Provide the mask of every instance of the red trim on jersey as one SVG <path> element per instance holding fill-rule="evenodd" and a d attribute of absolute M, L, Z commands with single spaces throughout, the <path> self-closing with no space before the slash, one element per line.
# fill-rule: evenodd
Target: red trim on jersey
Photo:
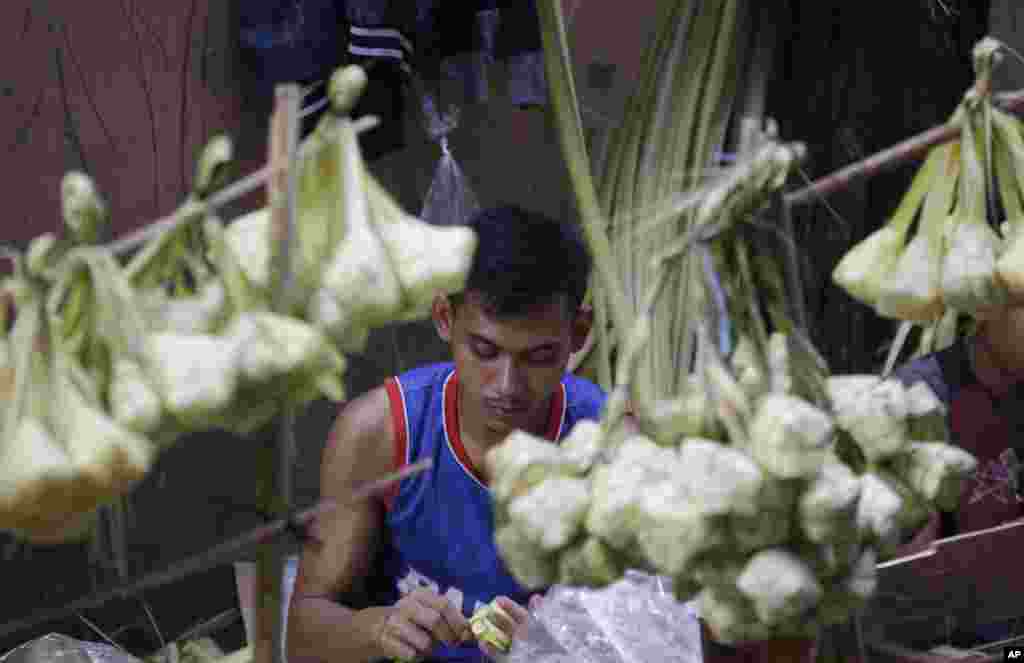
<path fill-rule="evenodd" d="M 399 382 L 395 376 L 386 380 L 384 384 L 388 396 L 394 440 L 394 467 L 396 471 L 401 469 L 406 465 L 408 452 L 407 425 L 407 417 L 404 400 Z M 390 510 L 391 506 L 399 491 L 400 483 L 395 483 L 381 498 L 386 509 Z"/>
<path fill-rule="evenodd" d="M 461 432 L 459 424 L 458 403 L 458 377 L 454 371 L 445 387 L 443 396 L 444 400 L 443 407 L 444 425 L 447 431 L 451 447 L 455 454 L 457 459 L 482 485 L 487 485 L 481 473 L 472 461 L 461 439 Z M 549 409 L 547 430 L 544 436 L 551 441 L 557 441 L 565 415 L 566 401 L 564 384 L 560 384 L 553 395 Z"/>
<path fill-rule="evenodd" d="M 566 389 L 564 383 L 560 383 L 551 399 L 551 405 L 549 410 L 548 425 L 547 431 L 545 437 L 551 441 L 557 441 L 561 432 L 564 421 L 566 406 Z"/>

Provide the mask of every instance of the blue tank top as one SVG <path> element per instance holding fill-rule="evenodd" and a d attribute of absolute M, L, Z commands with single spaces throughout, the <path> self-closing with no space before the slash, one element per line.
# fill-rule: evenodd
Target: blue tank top
<path fill-rule="evenodd" d="M 446 597 L 469 618 L 477 607 L 503 595 L 524 605 L 531 594 L 518 584 L 503 563 L 495 546 L 491 496 L 469 459 L 459 435 L 457 377 L 452 363 L 428 365 L 387 380 L 385 386 L 389 397 L 396 444 L 396 466 L 401 466 L 429 458 L 434 461 L 430 470 L 402 481 L 395 492 L 386 499 L 388 541 L 376 571 L 387 576 L 393 601 L 423 585 Z M 598 419 L 606 396 L 594 383 L 567 374 L 553 395 L 546 434 L 549 440 L 558 441 L 581 419 Z M 475 643 L 457 647 L 437 646 L 429 660 L 448 663 L 486 661 Z"/>

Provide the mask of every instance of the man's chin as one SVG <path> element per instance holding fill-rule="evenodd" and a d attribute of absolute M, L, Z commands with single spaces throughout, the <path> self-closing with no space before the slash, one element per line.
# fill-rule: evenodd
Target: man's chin
<path fill-rule="evenodd" d="M 500 419 L 492 419 L 487 424 L 487 428 L 493 433 L 506 435 L 519 427 L 515 423 Z"/>
<path fill-rule="evenodd" d="M 514 419 L 506 418 L 493 418 L 488 421 L 487 427 L 493 434 L 507 435 L 516 430 L 523 430 L 527 429 L 527 424 L 525 418 L 518 418 Z"/>

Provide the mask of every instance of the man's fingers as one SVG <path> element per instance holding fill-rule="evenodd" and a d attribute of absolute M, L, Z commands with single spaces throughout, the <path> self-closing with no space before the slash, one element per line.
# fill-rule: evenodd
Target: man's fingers
<path fill-rule="evenodd" d="M 486 642 L 480 641 L 479 646 L 480 650 L 485 654 L 490 661 L 499 662 L 504 660 L 504 654 Z"/>
<path fill-rule="evenodd" d="M 407 644 L 395 635 L 383 635 L 381 642 L 388 655 L 398 659 L 407 660 L 412 660 L 418 657 L 416 649 Z"/>
<path fill-rule="evenodd" d="M 443 616 L 443 618 L 450 628 L 455 642 L 459 642 L 472 636 L 468 621 L 461 611 L 456 608 L 446 597 L 431 593 L 432 594 L 422 596 L 422 600 Z"/>
<path fill-rule="evenodd" d="M 509 616 L 504 615 L 494 610 L 488 617 L 493 626 L 499 629 L 510 638 L 515 635 L 519 624 L 516 620 Z"/>
<path fill-rule="evenodd" d="M 437 640 L 448 643 L 458 642 L 460 636 L 448 623 L 444 615 L 433 606 L 425 603 L 417 603 L 410 606 L 410 620 L 431 634 Z"/>
<path fill-rule="evenodd" d="M 505 596 L 501 596 L 496 599 L 497 604 L 517 623 L 524 623 L 528 618 L 529 614 L 527 610 L 514 601 Z"/>
<path fill-rule="evenodd" d="M 510 639 L 515 637 L 519 629 L 525 624 L 529 617 L 528 611 L 507 597 L 502 596 L 496 599 L 496 603 L 506 614 L 504 615 L 497 611 L 495 611 L 491 614 L 490 619 L 494 626 L 504 632 Z"/>
<path fill-rule="evenodd" d="M 449 602 L 447 600 L 442 610 L 442 614 L 455 633 L 458 641 L 462 641 L 470 639 L 473 637 L 471 628 L 468 619 L 464 616 L 462 612 Z"/>
<path fill-rule="evenodd" d="M 424 655 L 429 653 L 433 647 L 434 642 L 430 635 L 413 624 L 405 621 L 396 619 L 390 625 L 385 635 L 409 647 L 413 650 L 413 654 L 410 658 L 420 655 Z"/>

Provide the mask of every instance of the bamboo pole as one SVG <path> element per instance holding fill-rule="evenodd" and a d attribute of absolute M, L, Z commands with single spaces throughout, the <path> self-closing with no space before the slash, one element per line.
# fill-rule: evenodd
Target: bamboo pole
<path fill-rule="evenodd" d="M 947 123 L 933 128 L 910 138 L 865 159 L 849 165 L 815 181 L 809 185 L 786 195 L 786 202 L 792 206 L 812 204 L 834 193 L 847 189 L 859 180 L 872 177 L 882 172 L 896 167 L 906 162 L 923 157 L 931 148 L 955 139 L 960 135 L 960 128 Z M 1024 112 L 1024 91 L 995 95 L 995 104 L 1007 112 L 1018 113 Z"/>
<path fill-rule="evenodd" d="M 276 310 L 282 310 L 289 294 L 292 274 L 290 253 L 294 230 L 295 175 L 300 116 L 300 89 L 296 84 L 278 86 L 275 91 L 275 104 L 270 124 L 268 164 L 272 174 L 266 181 L 276 261 L 273 303 Z M 252 643 L 255 663 L 284 663 L 284 589 L 286 557 L 279 541 L 269 541 L 261 546 L 257 557 L 256 592 Z M 291 510 L 291 472 L 292 468 L 294 408 L 286 403 L 279 421 L 279 434 L 275 444 L 266 445 L 258 450 L 258 502 L 261 512 L 283 517 Z"/>

